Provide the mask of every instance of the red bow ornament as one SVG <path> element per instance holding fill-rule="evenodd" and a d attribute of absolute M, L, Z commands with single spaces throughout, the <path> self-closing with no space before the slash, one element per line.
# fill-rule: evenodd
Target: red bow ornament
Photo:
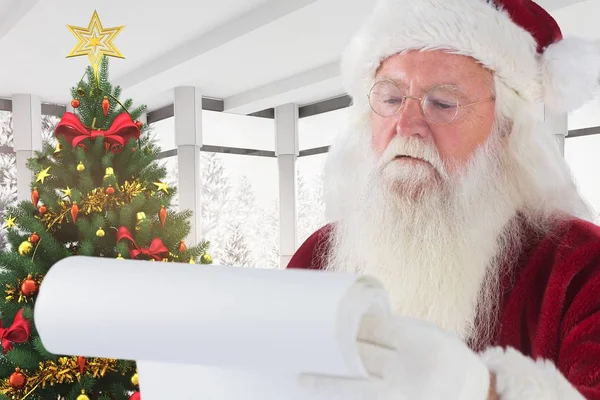
<path fill-rule="evenodd" d="M 0 323 L 0 336 L 4 354 L 12 348 L 12 343 L 22 343 L 26 342 L 29 338 L 30 334 L 30 325 L 28 321 L 24 319 L 22 315 L 24 309 L 20 309 L 17 313 L 10 327 L 6 328 L 1 328 L 1 320 Z"/>
<path fill-rule="evenodd" d="M 128 113 L 123 113 L 117 116 L 107 131 L 90 129 L 83 125 L 79 118 L 74 114 L 66 111 L 55 129 L 55 137 L 62 135 L 75 147 L 86 139 L 93 139 L 102 136 L 106 142 L 110 143 L 113 152 L 119 152 L 126 144 L 131 139 L 138 139 L 140 135 L 140 129 L 133 121 Z"/>
<path fill-rule="evenodd" d="M 125 227 L 123 226 L 118 229 L 117 236 L 117 241 L 120 241 L 124 239 L 130 240 L 135 248 L 130 250 L 129 254 L 131 258 L 137 258 L 141 255 L 144 255 L 153 258 L 158 261 L 160 261 L 164 258 L 168 257 L 169 251 L 160 238 L 154 238 L 148 248 L 143 248 L 137 245 L 130 231 Z"/>

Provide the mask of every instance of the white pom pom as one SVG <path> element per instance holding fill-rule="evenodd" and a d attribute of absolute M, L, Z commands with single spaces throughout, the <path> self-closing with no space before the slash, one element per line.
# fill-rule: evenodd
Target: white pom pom
<path fill-rule="evenodd" d="M 547 47 L 543 55 L 541 62 L 543 78 L 544 103 L 559 112 L 568 112 L 580 107 L 593 98 L 599 89 L 600 71 L 600 49 L 592 42 L 577 38 L 565 38 Z"/>

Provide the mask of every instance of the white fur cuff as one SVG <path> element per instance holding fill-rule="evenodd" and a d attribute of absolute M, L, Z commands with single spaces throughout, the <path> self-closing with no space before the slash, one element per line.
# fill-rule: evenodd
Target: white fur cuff
<path fill-rule="evenodd" d="M 534 360 L 511 348 L 504 349 L 499 347 L 486 349 L 481 355 L 482 360 L 491 371 L 496 373 L 496 391 L 502 400 L 579 400 L 585 399 L 566 379 L 550 360 Z"/>

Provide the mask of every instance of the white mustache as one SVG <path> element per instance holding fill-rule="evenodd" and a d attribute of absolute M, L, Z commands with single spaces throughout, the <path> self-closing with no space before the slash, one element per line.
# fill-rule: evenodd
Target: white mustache
<path fill-rule="evenodd" d="M 380 158 L 380 166 L 384 166 L 388 164 L 396 158 L 405 156 L 420 159 L 432 165 L 442 176 L 447 176 L 446 167 L 433 144 L 428 144 L 421 140 L 416 138 L 407 138 L 400 136 L 395 136 L 383 152 Z"/>

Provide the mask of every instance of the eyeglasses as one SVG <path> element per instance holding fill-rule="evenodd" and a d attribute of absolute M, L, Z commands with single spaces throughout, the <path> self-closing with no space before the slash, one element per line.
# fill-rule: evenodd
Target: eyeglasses
<path fill-rule="evenodd" d="M 487 101 L 494 100 L 496 97 L 492 97 L 467 104 L 460 104 L 456 95 L 447 87 L 441 86 L 437 86 L 429 90 L 423 98 L 405 95 L 402 89 L 397 86 L 395 82 L 387 80 L 383 80 L 374 84 L 368 96 L 370 105 L 374 112 L 383 117 L 389 117 L 398 113 L 406 103 L 406 99 L 412 99 L 419 100 L 421 110 L 426 119 L 430 122 L 437 125 L 445 125 L 449 124 L 455 120 L 461 108 L 467 107 Z"/>

